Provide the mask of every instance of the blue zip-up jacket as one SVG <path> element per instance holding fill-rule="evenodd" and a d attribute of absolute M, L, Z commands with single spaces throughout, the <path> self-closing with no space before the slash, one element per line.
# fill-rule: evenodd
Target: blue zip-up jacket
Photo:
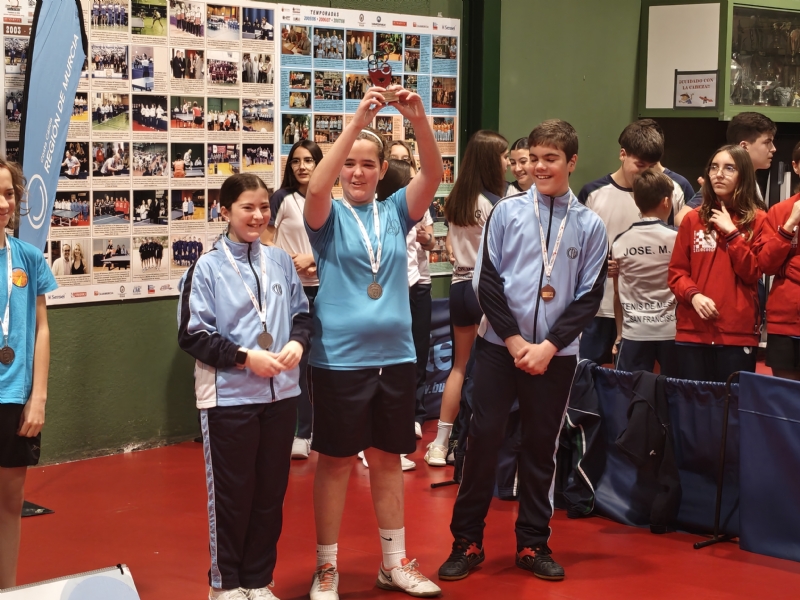
<path fill-rule="evenodd" d="M 259 240 L 249 244 L 232 242 L 224 234 L 214 244 L 212 250 L 200 257 L 179 281 L 180 299 L 178 309 L 178 341 L 181 348 L 196 359 L 195 374 L 195 388 L 198 408 L 205 409 L 215 407 L 274 402 L 299 395 L 299 367 L 280 373 L 272 378 L 263 378 L 246 369 L 239 369 L 234 362 L 238 348 L 258 349 L 257 338 L 263 329 L 259 316 L 240 278 L 229 261 L 221 245 L 227 245 L 244 279 L 257 298 L 266 303 L 267 328 L 274 340 L 270 351 L 277 353 L 291 340 L 299 342 L 307 351 L 312 331 L 312 322 L 307 299 L 291 259 L 285 251 L 273 246 L 262 246 Z M 260 285 L 260 260 L 266 260 L 266 279 L 263 291 Z"/>
<path fill-rule="evenodd" d="M 558 355 L 575 355 L 578 351 L 578 336 L 595 316 L 602 300 L 607 272 L 608 241 L 604 223 L 595 213 L 579 203 L 571 191 L 560 197 L 543 196 L 533 185 L 527 192 L 506 197 L 496 204 L 485 226 L 473 280 L 473 287 L 485 316 L 478 333 L 487 341 L 500 345 L 509 337 L 519 334 L 528 342 L 540 343 L 547 339 L 556 346 Z M 555 297 L 547 303 L 539 297 L 539 290 L 547 284 L 544 270 L 540 232 L 533 205 L 534 197 L 538 201 L 542 223 L 548 245 L 548 260 L 552 254 L 560 225 L 570 207 L 561 244 L 549 283 L 556 291 Z"/>

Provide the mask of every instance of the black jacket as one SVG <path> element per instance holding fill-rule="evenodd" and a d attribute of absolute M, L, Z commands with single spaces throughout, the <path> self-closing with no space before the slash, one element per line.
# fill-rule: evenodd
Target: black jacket
<path fill-rule="evenodd" d="M 583 360 L 578 363 L 572 386 L 566 415 L 559 442 L 558 463 L 561 474 L 559 480 L 561 487 L 561 498 L 569 518 L 589 517 L 595 509 L 595 488 L 605 468 L 607 444 L 601 432 L 601 419 L 593 372 L 597 368 L 594 362 Z"/>
<path fill-rule="evenodd" d="M 627 412 L 629 426 L 617 437 L 616 446 L 640 469 L 650 469 L 656 477 L 660 490 L 652 501 L 650 517 L 650 527 L 652 533 L 666 533 L 675 521 L 677 516 L 681 498 L 681 489 L 678 469 L 676 464 L 670 427 L 669 409 L 664 388 L 665 377 L 641 371 L 634 373 L 633 398 Z"/>

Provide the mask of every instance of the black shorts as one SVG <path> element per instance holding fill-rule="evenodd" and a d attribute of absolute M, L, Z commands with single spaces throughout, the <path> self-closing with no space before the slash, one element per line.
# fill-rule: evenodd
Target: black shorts
<path fill-rule="evenodd" d="M 17 434 L 24 405 L 19 404 L 1 403 L 0 408 L 0 468 L 13 468 L 35 466 L 39 462 L 41 442 L 41 433 L 35 437 L 22 437 Z"/>
<path fill-rule="evenodd" d="M 455 327 L 466 327 L 474 325 L 479 325 L 483 314 L 472 286 L 472 281 L 461 281 L 451 285 L 449 293 L 449 306 L 451 323 Z"/>
<path fill-rule="evenodd" d="M 414 362 L 384 367 L 355 370 L 332 370 L 316 367 L 311 368 L 313 414 L 312 449 L 329 456 L 338 457 L 349 457 L 371 447 L 393 454 L 409 454 L 416 450 L 416 441 L 414 433 L 416 370 Z"/>
<path fill-rule="evenodd" d="M 775 334 L 768 334 L 767 338 L 766 357 L 766 365 L 774 369 L 793 371 L 800 371 L 800 339 L 796 339 L 790 336 Z"/>

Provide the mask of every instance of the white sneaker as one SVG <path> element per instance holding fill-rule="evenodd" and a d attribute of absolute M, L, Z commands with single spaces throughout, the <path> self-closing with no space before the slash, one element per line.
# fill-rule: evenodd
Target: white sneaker
<path fill-rule="evenodd" d="M 427 450 L 424 459 L 427 464 L 431 466 L 446 466 L 446 460 L 447 446 L 436 446 L 433 441 L 427 446 Z"/>
<path fill-rule="evenodd" d="M 291 458 L 294 459 L 308 459 L 310 451 L 311 441 L 303 438 L 295 437 L 292 445 Z"/>
<path fill-rule="evenodd" d="M 246 597 L 250 600 L 279 600 L 272 592 L 268 587 L 263 588 L 253 589 L 246 589 L 244 590 Z M 270 584 L 271 587 L 274 584 Z"/>
<path fill-rule="evenodd" d="M 403 471 L 415 470 L 417 464 L 411 460 L 406 458 L 407 455 L 403 454 L 401 456 L 401 467 Z M 358 453 L 358 457 L 362 462 L 365 468 L 369 467 L 367 460 L 363 451 Z"/>
<path fill-rule="evenodd" d="M 419 572 L 417 561 L 404 558 L 401 565 L 387 571 L 381 562 L 377 582 L 377 586 L 382 589 L 393 591 L 402 591 L 414 597 L 433 597 L 441 594 L 441 589 L 435 584 Z"/>
<path fill-rule="evenodd" d="M 208 596 L 209 600 L 250 600 L 242 588 L 229 589 L 227 590 L 211 588 Z"/>
<path fill-rule="evenodd" d="M 415 422 L 415 435 L 417 439 L 421 439 L 422 437 L 422 431 L 421 424 L 417 422 Z"/>
<path fill-rule="evenodd" d="M 327 563 L 318 568 L 313 576 L 309 596 L 311 600 L 339 600 L 338 589 L 339 575 L 337 569 L 331 563 Z"/>

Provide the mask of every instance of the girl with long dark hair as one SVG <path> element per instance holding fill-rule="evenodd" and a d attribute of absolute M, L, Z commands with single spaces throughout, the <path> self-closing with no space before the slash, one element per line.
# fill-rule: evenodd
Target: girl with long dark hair
<path fill-rule="evenodd" d="M 749 154 L 739 145 L 725 145 L 710 158 L 704 174 L 702 205 L 685 216 L 678 231 L 669 268 L 669 285 L 678 302 L 676 344 L 680 346 L 678 354 L 680 377 L 684 379 L 723 382 L 735 371 L 755 371 L 761 321 L 757 288 L 761 273 L 754 247 L 758 246 L 766 215 L 757 196 L 754 170 Z"/>
<path fill-rule="evenodd" d="M 449 229 L 447 242 L 454 266 L 450 294 L 450 315 L 453 334 L 453 364 L 444 389 L 436 438 L 428 447 L 424 459 L 430 466 L 445 466 L 450 435 L 454 420 L 457 415 L 468 358 L 483 314 L 472 287 L 472 278 L 484 225 L 493 207 L 505 193 L 505 173 L 507 169 L 507 140 L 496 132 L 481 130 L 474 134 L 469 141 L 460 168 L 460 172 L 452 191 L 446 200 L 444 210 Z"/>

